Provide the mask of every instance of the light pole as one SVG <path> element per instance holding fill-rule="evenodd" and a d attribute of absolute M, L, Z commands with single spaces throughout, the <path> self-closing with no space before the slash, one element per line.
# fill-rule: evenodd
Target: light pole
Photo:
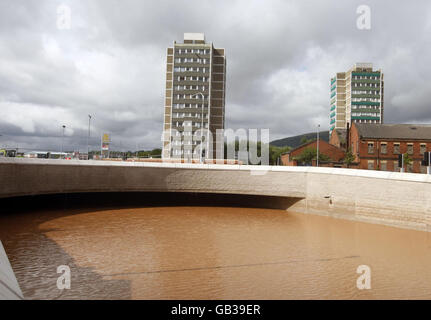
<path fill-rule="evenodd" d="M 88 125 L 88 129 L 87 144 L 87 160 L 89 160 L 89 152 L 90 146 L 89 148 L 90 132 L 90 127 L 91 117 L 93 116 L 89 115 L 88 116 L 89 119 L 88 122 L 89 120 Z"/>
<path fill-rule="evenodd" d="M 202 151 L 202 147 L 203 129 L 203 125 L 204 109 L 205 97 L 203 93 L 202 92 L 198 92 L 190 96 L 191 97 L 195 96 L 199 94 L 201 95 L 202 99 L 201 116 L 201 136 L 200 153 L 200 160 L 201 164 L 203 162 Z"/>
<path fill-rule="evenodd" d="M 320 124 L 318 124 L 317 129 L 317 157 L 316 164 L 318 168 L 319 165 L 319 136 Z"/>
<path fill-rule="evenodd" d="M 64 125 L 62 125 L 62 142 L 61 149 L 61 153 L 63 153 L 64 143 L 64 135 L 66 126 Z M 62 154 L 61 157 L 63 156 Z"/>

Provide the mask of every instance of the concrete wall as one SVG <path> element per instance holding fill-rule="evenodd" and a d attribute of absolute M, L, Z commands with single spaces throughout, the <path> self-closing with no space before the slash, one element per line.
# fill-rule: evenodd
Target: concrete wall
<path fill-rule="evenodd" d="M 165 192 L 194 192 L 240 194 L 294 197 L 305 198 L 305 172 L 290 172 L 287 176 L 274 171 L 264 171 L 272 167 L 228 165 L 194 164 L 163 163 L 100 161 L 58 160 L 44 159 L 0 158 L 0 198 L 16 196 L 59 193 L 90 192 L 152 191 Z"/>
<path fill-rule="evenodd" d="M 289 210 L 308 213 L 419 230 L 431 231 L 431 175 L 349 169 L 305 167 L 221 165 L 205 164 L 145 163 L 92 161 L 0 158 L 0 197 L 6 197 L 39 194 L 85 192 L 155 191 L 188 192 L 261 195 L 302 198 L 291 206 Z"/>
<path fill-rule="evenodd" d="M 328 168 L 314 168 L 308 168 L 308 173 L 306 177 L 306 198 L 293 205 L 289 210 L 306 213 L 324 215 L 339 218 L 425 231 L 431 231 L 431 175 L 350 169 Z"/>
<path fill-rule="evenodd" d="M 24 298 L 20 289 L 9 261 L 5 251 L 0 240 L 0 300 L 13 300 L 24 299 Z"/>

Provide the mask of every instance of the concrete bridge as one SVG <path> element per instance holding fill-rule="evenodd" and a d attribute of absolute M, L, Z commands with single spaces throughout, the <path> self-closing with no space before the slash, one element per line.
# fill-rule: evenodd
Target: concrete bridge
<path fill-rule="evenodd" d="M 245 195 L 274 196 L 294 200 L 285 209 L 305 213 L 324 215 L 340 218 L 426 231 L 431 231 L 431 175 L 348 169 L 304 167 L 194 164 L 135 162 L 95 161 L 0 158 L 0 198 L 48 194 L 106 192 L 182 192 Z"/>

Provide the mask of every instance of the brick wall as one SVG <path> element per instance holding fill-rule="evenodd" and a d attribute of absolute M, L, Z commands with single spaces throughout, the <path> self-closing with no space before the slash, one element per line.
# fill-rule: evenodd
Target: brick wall
<path fill-rule="evenodd" d="M 344 160 L 345 152 L 341 149 L 322 140 L 319 140 L 319 154 L 323 154 L 329 156 L 332 160 L 337 162 Z M 281 156 L 282 164 L 290 166 L 295 166 L 298 164 L 292 159 L 299 156 L 300 156 L 305 149 L 309 148 L 317 150 L 317 141 L 313 141 L 309 143 L 301 146 Z"/>
<path fill-rule="evenodd" d="M 340 140 L 338 134 L 336 133 L 336 129 L 334 129 L 331 134 L 330 137 L 329 142 L 332 146 L 333 145 L 337 147 L 340 147 Z"/>
<path fill-rule="evenodd" d="M 425 151 L 431 151 L 431 139 L 423 141 L 384 139 L 369 139 L 359 137 L 358 131 L 355 125 L 353 125 L 350 133 L 351 135 L 351 142 L 353 153 L 359 163 L 359 169 L 367 169 L 389 171 L 399 171 L 398 164 L 398 155 L 408 153 L 413 162 L 411 167 L 405 171 L 416 173 L 426 173 L 426 167 L 421 166 L 421 160 L 423 159 L 423 155 L 421 152 L 421 144 L 425 144 Z M 397 143 L 399 146 L 399 153 L 394 149 Z M 413 148 L 409 150 L 409 145 Z M 386 144 L 386 153 L 384 147 Z M 372 148 L 368 147 L 372 144 Z"/>

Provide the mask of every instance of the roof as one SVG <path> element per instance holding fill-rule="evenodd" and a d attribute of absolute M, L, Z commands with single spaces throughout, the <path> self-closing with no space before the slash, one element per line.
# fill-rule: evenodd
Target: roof
<path fill-rule="evenodd" d="M 431 124 L 374 124 L 358 123 L 354 123 L 354 124 L 358 130 L 359 136 L 363 138 L 389 139 L 412 140 L 431 140 Z"/>
<path fill-rule="evenodd" d="M 61 152 L 47 151 L 31 151 L 29 152 L 25 152 L 25 154 L 45 154 L 49 153 L 53 155 L 64 155 L 68 154 L 65 152 Z"/>
<path fill-rule="evenodd" d="M 288 152 L 282 153 L 282 155 L 287 154 L 293 153 L 292 152 L 305 147 L 309 145 L 311 145 L 315 143 L 317 144 L 317 139 L 312 139 L 314 140 L 309 141 L 298 146 L 294 148 L 289 150 Z M 339 148 L 335 146 L 324 140 L 320 139 L 319 140 L 319 144 L 325 144 L 329 146 L 334 148 L 339 149 Z"/>

